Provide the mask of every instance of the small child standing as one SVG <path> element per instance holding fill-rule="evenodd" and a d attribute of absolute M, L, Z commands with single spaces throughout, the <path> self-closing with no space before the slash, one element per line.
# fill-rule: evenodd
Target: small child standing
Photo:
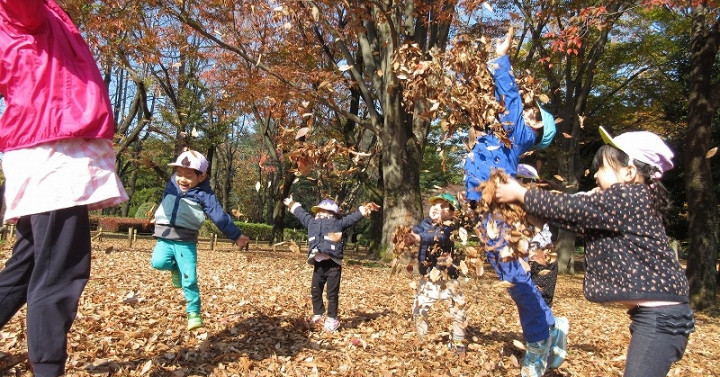
<path fill-rule="evenodd" d="M 224 234 L 242 249 L 248 244 L 249 240 L 234 223 L 232 219 L 222 208 L 209 184 L 207 177 L 208 161 L 200 152 L 189 150 L 180 154 L 175 162 L 168 165 L 175 167 L 175 172 L 167 184 L 159 207 L 155 213 L 155 227 L 154 236 L 158 239 L 152 253 L 151 265 L 154 269 L 171 271 L 171 283 L 176 288 L 182 287 L 187 302 L 188 330 L 193 330 L 202 326 L 201 303 L 197 281 L 197 246 L 199 231 L 207 215 Z"/>
<path fill-rule="evenodd" d="M 565 229 L 584 234 L 586 242 L 585 259 L 584 296 L 592 302 L 617 302 L 627 307 L 631 322 L 631 340 L 627 353 L 624 377 L 657 377 L 666 376 L 673 362 L 680 360 L 684 353 L 690 333 L 694 331 L 694 316 L 689 304 L 689 284 L 683 269 L 670 245 L 664 227 L 669 200 L 668 193 L 660 181 L 663 173 L 673 167 L 672 161 L 673 153 L 660 137 L 648 131 L 629 132 L 613 138 L 601 127 L 600 132 L 605 143 L 594 156 L 593 164 L 594 176 L 598 186 L 586 195 L 575 195 L 525 188 L 513 179 L 497 185 L 495 197 L 499 202 L 518 202 L 524 205 L 526 212 Z"/>
<path fill-rule="evenodd" d="M 530 277 L 540 291 L 542 297 L 549 308 L 552 308 L 552 306 L 558 274 L 558 263 L 550 259 L 550 254 L 554 252 L 554 246 L 552 240 L 552 233 L 548 224 L 544 223 L 536 217 L 528 215 L 528 222 L 535 227 L 536 231 L 530 242 L 528 252 L 529 257 L 528 262 L 530 269 Z M 526 164 L 519 164 L 517 168 L 517 177 L 531 182 L 535 182 L 541 180 L 535 168 Z M 561 349 L 566 347 L 560 344 Z"/>
<path fill-rule="evenodd" d="M 355 224 L 364 217 L 369 216 L 371 212 L 379 209 L 378 205 L 372 202 L 362 206 L 356 211 L 346 216 L 340 216 L 340 208 L 332 199 L 324 199 L 317 205 L 311 208 L 314 216 L 303 209 L 300 203 L 294 202 L 291 195 L 282 202 L 289 208 L 291 212 L 308 231 L 309 252 L 306 262 L 314 266 L 311 284 L 311 293 L 313 309 L 313 317 L 309 320 L 313 326 L 319 325 L 325 312 L 322 294 L 327 283 L 327 290 L 326 294 L 328 302 L 327 315 L 323 326 L 326 331 L 333 332 L 339 328 L 340 322 L 337 317 L 343 256 L 343 231 Z"/>
<path fill-rule="evenodd" d="M 429 330 L 428 322 L 429 312 L 435 302 L 439 300 L 448 301 L 450 315 L 452 319 L 452 339 L 450 343 L 450 348 L 463 358 L 467 349 L 464 343 L 466 325 L 465 301 L 457 280 L 459 275 L 454 263 L 454 249 L 451 233 L 454 229 L 454 212 L 459 206 L 458 200 L 448 192 L 429 198 L 431 206 L 428 213 L 428 217 L 412 228 L 412 232 L 407 235 L 405 241 L 406 245 L 419 244 L 418 260 L 421 277 L 412 310 L 419 341 L 423 341 Z"/>

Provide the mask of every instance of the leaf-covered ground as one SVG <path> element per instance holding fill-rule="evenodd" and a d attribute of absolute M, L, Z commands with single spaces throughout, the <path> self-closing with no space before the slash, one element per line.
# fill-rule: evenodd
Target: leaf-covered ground
<path fill-rule="evenodd" d="M 205 328 L 190 332 L 186 331 L 185 305 L 181 290 L 171 288 L 169 273 L 150 269 L 149 262 L 152 243 L 132 249 L 106 243 L 95 245 L 92 276 L 82 298 L 78 315 L 70 334 L 67 376 L 519 376 L 518 361 L 524 352 L 515 345 L 522 338 L 516 309 L 505 290 L 494 286 L 496 279 L 491 269 L 481 279 L 461 280 L 468 303 L 468 353 L 463 361 L 446 349 L 450 323 L 445 306 L 440 302 L 434 307 L 430 341 L 418 347 L 410 313 L 417 277 L 389 276 L 389 267 L 375 265 L 358 255 L 350 255 L 343 270 L 340 298 L 341 330 L 335 333 L 316 331 L 306 326 L 305 319 L 311 312 L 309 285 L 312 271 L 301 254 L 261 251 L 240 252 L 200 251 L 199 274 Z M 554 308 L 555 314 L 570 318 L 569 355 L 565 365 L 545 376 L 621 376 L 626 348 L 629 341 L 628 317 L 620 306 L 591 304 L 582 297 L 582 275 L 559 277 Z M 670 376 L 719 376 L 720 317 L 697 314 L 697 332 L 692 335 L 684 359 L 673 366 Z M 23 308 L 0 332 L 0 376 L 31 376 L 27 356 Z M 7 259 L 10 253 L 6 245 L 0 253 L 0 261 Z"/>

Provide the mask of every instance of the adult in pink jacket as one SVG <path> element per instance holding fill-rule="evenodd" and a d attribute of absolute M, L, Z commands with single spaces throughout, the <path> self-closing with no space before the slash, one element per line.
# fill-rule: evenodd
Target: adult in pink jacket
<path fill-rule="evenodd" d="M 35 377 L 54 377 L 64 374 L 67 351 L 67 334 L 76 316 L 79 299 L 90 276 L 90 228 L 88 211 L 121 203 L 128 198 L 115 171 L 115 155 L 111 141 L 114 131 L 114 123 L 107 89 L 88 46 L 73 23 L 60 7 L 51 0 L 0 0 L 0 93 L 4 99 L 5 109 L 0 120 L 0 149 L 5 180 L 5 221 L 14 221 L 17 225 L 16 241 L 11 255 L 0 274 L 0 328 L 4 326 L 23 305 L 27 304 L 27 325 L 28 355 Z"/>

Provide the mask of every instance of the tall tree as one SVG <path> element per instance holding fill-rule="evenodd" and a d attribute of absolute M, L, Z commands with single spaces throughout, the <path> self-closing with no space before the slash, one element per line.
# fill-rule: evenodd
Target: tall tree
<path fill-rule="evenodd" d="M 688 128 L 685 155 L 685 181 L 690 226 L 687 265 L 693 307 L 699 310 L 711 307 L 716 303 L 717 281 L 716 261 L 718 249 L 720 245 L 718 214 L 718 204 L 714 194 L 710 160 L 707 156 L 710 146 L 712 124 L 720 103 L 720 88 L 717 75 L 713 72 L 720 45 L 720 11 L 712 2 L 702 1 L 694 3 L 690 15 L 692 19 L 690 52 L 690 89 L 688 105 Z"/>
<path fill-rule="evenodd" d="M 353 126 L 363 127 L 377 136 L 380 146 L 380 179 L 383 196 L 383 244 L 389 244 L 391 235 L 397 225 L 405 223 L 408 218 L 419 219 L 421 215 L 419 184 L 419 168 L 429 128 L 429 121 L 412 115 L 418 111 L 407 111 L 402 101 L 402 87 L 392 67 L 395 51 L 405 43 L 416 43 L 425 51 L 435 48 L 444 49 L 447 43 L 451 22 L 455 13 L 455 3 L 442 1 L 384 1 L 281 1 L 273 9 L 264 4 L 210 4 L 206 2 L 184 2 L 182 8 L 168 4 L 177 17 L 207 38 L 272 75 L 296 96 L 332 111 L 342 118 L 351 120 Z M 255 27 L 265 27 L 261 20 L 273 20 L 273 39 L 264 39 L 265 45 L 246 39 L 240 32 L 245 24 L 256 22 Z M 319 56 L 331 64 L 307 64 Z M 347 101 L 348 97 L 358 99 L 357 112 Z M 281 54 L 284 59 L 281 64 L 276 60 Z M 359 95 L 350 96 L 351 89 Z"/>

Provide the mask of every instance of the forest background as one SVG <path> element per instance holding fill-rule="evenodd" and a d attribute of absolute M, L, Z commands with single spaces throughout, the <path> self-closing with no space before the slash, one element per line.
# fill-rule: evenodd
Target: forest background
<path fill-rule="evenodd" d="M 346 211 L 368 200 L 382 204 L 382 210 L 359 230 L 379 257 L 388 250 L 395 228 L 417 222 L 423 215 L 423 199 L 439 188 L 462 191 L 462 162 L 477 127 L 493 121 L 492 83 L 483 64 L 492 53 L 493 41 L 504 34 L 510 24 L 518 28 L 511 60 L 525 90 L 546 102 L 557 118 L 558 134 L 550 148 L 525 157 L 524 162 L 534 165 L 553 188 L 573 192 L 594 186 L 589 162 L 601 143 L 597 130 L 602 125 L 614 134 L 642 129 L 660 133 L 676 151 L 675 166 L 664 178 L 677 209 L 667 232 L 679 242 L 690 280 L 693 306 L 699 310 L 717 305 L 719 226 L 717 150 L 718 139 L 720 15 L 715 1 L 439 1 L 345 0 L 341 1 L 113 0 L 93 1 L 65 0 L 59 2 L 83 32 L 96 56 L 109 88 L 115 112 L 118 171 L 132 199 L 123 206 L 107 210 L 104 215 L 147 218 L 149 208 L 158 201 L 172 170 L 166 166 L 184 147 L 200 150 L 210 159 L 212 185 L 226 210 L 242 221 L 272 224 L 274 241 L 281 240 L 284 228 L 297 226 L 286 212 L 281 200 L 291 194 L 307 208 L 326 196 L 334 197 Z M 572 273 L 577 235 L 560 231 L 558 246 L 561 273 Z"/>

